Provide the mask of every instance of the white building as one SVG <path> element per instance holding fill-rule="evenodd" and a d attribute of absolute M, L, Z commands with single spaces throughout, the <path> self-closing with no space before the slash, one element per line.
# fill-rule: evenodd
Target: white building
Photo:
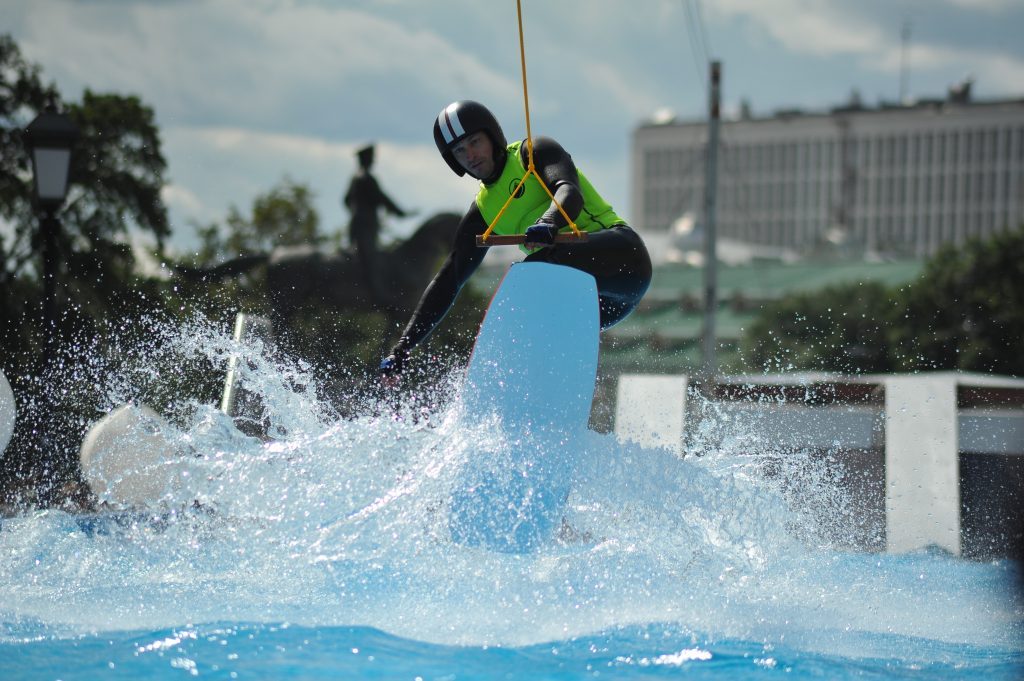
<path fill-rule="evenodd" d="M 823 113 L 783 112 L 764 118 L 747 117 L 721 122 L 718 172 L 717 237 L 789 252 L 807 253 L 836 244 L 850 254 L 931 255 L 941 243 L 988 235 L 1024 224 L 1024 100 L 972 102 L 967 89 L 947 99 L 872 108 L 853 105 Z M 638 227 L 649 235 L 670 234 L 673 225 L 692 223 L 703 215 L 707 121 L 673 122 L 644 124 L 633 133 L 632 214 Z"/>

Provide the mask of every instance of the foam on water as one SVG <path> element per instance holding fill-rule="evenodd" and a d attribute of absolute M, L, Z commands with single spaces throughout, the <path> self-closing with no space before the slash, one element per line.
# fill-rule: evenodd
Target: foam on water
<path fill-rule="evenodd" d="M 173 424 L 164 435 L 191 454 L 186 482 L 155 501 L 147 513 L 85 519 L 50 510 L 3 520 L 0 536 L 0 639 L 5 643 L 110 631 L 156 631 L 203 623 L 290 623 L 302 627 L 365 626 L 415 640 L 444 644 L 523 646 L 576 639 L 618 627 L 658 625 L 676 632 L 697 632 L 707 640 L 755 641 L 854 657 L 933 658 L 935 647 L 908 644 L 912 639 L 1021 652 L 1024 612 L 1013 588 L 1017 567 L 1011 563 L 979 564 L 930 553 L 901 556 L 848 553 L 831 548 L 840 520 L 808 513 L 764 474 L 758 458 L 719 451 L 683 459 L 590 431 L 572 436 L 578 466 L 559 535 L 529 554 L 504 553 L 451 542 L 446 506 L 467 465 L 516 446 L 517 438 L 492 421 L 476 422 L 459 408 L 457 371 L 432 412 L 362 408 L 363 415 L 341 418 L 320 393 L 310 368 L 266 359 L 259 343 L 240 346 L 199 322 L 182 329 L 157 329 L 167 343 L 113 354 L 124 359 L 96 362 L 110 406 L 156 394 L 167 376 L 159 367 L 187 359 L 222 367 L 228 353 L 240 350 L 252 366 L 247 386 L 261 397 L 274 439 L 268 443 L 243 434 L 218 410 L 184 395 L 160 405 Z M 809 482 L 799 494 L 817 497 L 816 509 L 843 508 L 843 498 L 814 459 L 791 453 L 785 465 Z"/>

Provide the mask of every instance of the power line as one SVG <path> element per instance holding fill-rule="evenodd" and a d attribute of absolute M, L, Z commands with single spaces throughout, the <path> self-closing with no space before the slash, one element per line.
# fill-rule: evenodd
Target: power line
<path fill-rule="evenodd" d="M 695 13 L 703 52 L 705 60 L 705 72 L 711 60 L 710 54 L 711 52 L 708 38 L 702 11 L 702 4 L 701 0 L 693 0 Z"/>
<path fill-rule="evenodd" d="M 689 0 L 682 0 L 683 7 L 686 14 L 686 26 L 695 69 L 696 69 L 699 82 L 703 84 L 706 94 L 709 87 L 707 80 L 708 64 L 709 60 L 706 47 L 703 43 L 698 25 L 698 21 L 691 6 Z"/>
<path fill-rule="evenodd" d="M 899 94 L 899 103 L 903 104 L 907 102 L 909 97 L 909 86 L 910 58 L 909 45 L 911 37 L 911 22 L 907 18 L 903 23 L 901 29 L 901 48 L 900 71 Z"/>

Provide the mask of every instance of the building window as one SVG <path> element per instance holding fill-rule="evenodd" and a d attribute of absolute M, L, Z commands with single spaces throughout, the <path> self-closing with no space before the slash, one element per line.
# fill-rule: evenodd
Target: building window
<path fill-rule="evenodd" d="M 1012 198 L 1010 191 L 1011 183 L 1011 172 L 1007 168 L 1002 175 L 1002 204 L 1005 210 L 1009 210 Z M 1017 197 L 1018 203 L 1024 197 L 1019 196 Z M 1009 222 L 1008 214 L 1004 221 Z"/>

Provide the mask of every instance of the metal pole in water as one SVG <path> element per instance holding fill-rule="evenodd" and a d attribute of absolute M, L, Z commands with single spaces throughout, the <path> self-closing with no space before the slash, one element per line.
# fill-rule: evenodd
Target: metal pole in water
<path fill-rule="evenodd" d="M 236 410 L 238 394 L 243 371 L 242 360 L 238 353 L 234 353 L 229 357 L 228 368 L 220 409 L 225 414 L 232 417 L 237 416 Z M 233 337 L 235 341 L 242 342 L 252 333 L 265 340 L 269 340 L 272 330 L 270 320 L 263 317 L 238 313 L 236 317 Z"/>
<path fill-rule="evenodd" d="M 719 139 L 720 99 L 720 84 L 721 66 L 719 60 L 710 63 L 710 82 L 709 115 L 704 206 L 704 300 L 703 333 L 703 374 L 709 381 L 717 372 L 715 318 L 718 304 L 717 287 L 716 228 L 717 162 Z"/>

